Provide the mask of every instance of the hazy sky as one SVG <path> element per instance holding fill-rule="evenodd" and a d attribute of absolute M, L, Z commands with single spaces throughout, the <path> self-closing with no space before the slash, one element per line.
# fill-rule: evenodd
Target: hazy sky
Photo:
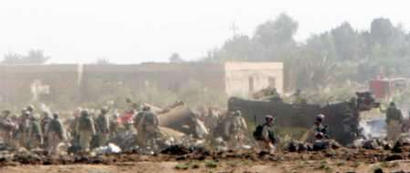
<path fill-rule="evenodd" d="M 144 61 L 167 61 L 172 52 L 177 52 L 185 59 L 193 60 L 206 55 L 207 50 L 221 46 L 226 39 L 232 36 L 231 25 L 236 22 L 239 33 L 251 35 L 257 25 L 269 19 L 273 19 L 283 11 L 299 22 L 299 28 L 296 39 L 302 41 L 312 33 L 317 33 L 335 27 L 344 21 L 348 21 L 359 30 L 368 29 L 372 19 L 383 16 L 391 19 L 394 24 L 401 23 L 407 31 L 410 27 L 410 11 L 405 0 L 378 1 L 374 0 L 280 0 L 252 0 L 247 1 L 235 0 L 112 0 L 0 0 L 0 20 L 2 24 L 0 31 L 0 56 L 9 52 L 24 53 L 30 49 L 42 49 L 53 58 L 50 62 L 57 63 L 93 62 L 98 58 L 107 58 L 116 63 L 138 63 Z"/>

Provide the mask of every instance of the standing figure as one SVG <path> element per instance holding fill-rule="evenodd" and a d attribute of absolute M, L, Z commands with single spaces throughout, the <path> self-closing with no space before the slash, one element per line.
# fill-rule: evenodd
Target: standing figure
<path fill-rule="evenodd" d="M 394 102 L 391 102 L 386 112 L 386 116 L 387 134 L 387 138 L 391 140 L 397 140 L 400 135 L 402 133 L 403 127 L 402 129 L 403 123 L 403 118 L 401 110 L 397 108 Z"/>
<path fill-rule="evenodd" d="M 137 128 L 138 132 L 139 143 L 140 141 L 145 146 L 155 147 L 155 141 L 159 134 L 159 129 L 158 124 L 159 126 L 159 121 L 157 115 L 152 112 L 151 111 L 149 106 L 143 106 L 143 111 L 138 114 L 137 115 L 135 124 Z"/>
<path fill-rule="evenodd" d="M 29 119 L 29 123 L 27 135 L 26 147 L 29 149 L 38 148 L 43 144 L 43 135 L 41 130 L 40 123 L 34 116 L 30 116 Z"/>
<path fill-rule="evenodd" d="M 90 148 L 90 144 L 93 136 L 94 136 L 96 132 L 93 119 L 92 118 L 87 110 L 82 110 L 76 127 L 76 132 L 78 132 L 79 138 L 80 150 L 84 152 L 89 152 Z"/>
<path fill-rule="evenodd" d="M 99 147 L 100 146 L 106 145 L 106 144 L 108 141 L 110 133 L 110 122 L 108 117 L 107 114 L 108 111 L 107 108 L 102 108 L 100 111 L 100 113 L 96 120 L 96 129 L 98 142 L 97 142 Z"/>
<path fill-rule="evenodd" d="M 120 113 L 116 112 L 112 114 L 112 118 L 109 119 L 109 124 L 110 134 L 109 134 L 111 138 L 115 136 L 116 136 L 120 129 L 120 125 L 121 125 L 119 118 L 119 114 Z"/>
<path fill-rule="evenodd" d="M 18 119 L 18 130 L 16 136 L 19 142 L 18 142 L 21 146 L 26 147 L 27 147 L 30 141 L 29 142 L 29 137 L 30 121 L 30 112 L 24 109 L 22 110 L 22 114 Z"/>
<path fill-rule="evenodd" d="M 264 150 L 265 150 L 272 154 L 275 152 L 275 145 L 277 144 L 278 140 L 274 131 L 274 128 L 273 123 L 274 119 L 272 115 L 266 115 L 265 118 L 265 123 L 257 126 L 255 131 L 253 135 L 258 142 L 261 149 Z"/>
<path fill-rule="evenodd" d="M 402 113 L 400 109 L 397 108 L 394 102 L 391 102 L 386 112 L 386 124 L 390 124 L 392 121 L 396 121 L 400 124 L 402 123 L 403 119 Z"/>
<path fill-rule="evenodd" d="M 49 114 L 48 112 L 43 112 L 43 116 L 41 120 L 40 119 L 40 123 L 41 131 L 42 131 L 44 135 L 43 136 L 43 146 L 46 148 L 48 148 L 48 136 L 46 132 L 50 123 L 52 120 L 52 119 Z"/>
<path fill-rule="evenodd" d="M 11 112 L 7 110 L 6 110 L 2 112 L 2 116 L 0 119 L 0 136 L 4 141 L 6 144 L 13 145 L 14 143 L 13 136 L 16 131 L 17 131 L 18 127 L 17 123 L 13 121 L 13 120 L 10 116 Z"/>
<path fill-rule="evenodd" d="M 247 125 L 245 120 L 242 116 L 241 112 L 239 110 L 232 113 L 232 114 L 225 124 L 225 126 L 224 131 L 225 135 L 223 135 L 228 137 L 227 141 L 230 147 L 231 146 L 238 147 L 244 144 L 245 134 L 247 130 Z"/>
<path fill-rule="evenodd" d="M 53 115 L 53 119 L 49 122 L 49 124 L 46 129 L 46 134 L 48 141 L 48 147 L 47 145 L 48 154 L 56 154 L 57 152 L 57 148 L 60 143 L 66 139 L 64 128 L 60 120 L 59 121 L 59 117 L 58 113 L 54 113 Z"/>

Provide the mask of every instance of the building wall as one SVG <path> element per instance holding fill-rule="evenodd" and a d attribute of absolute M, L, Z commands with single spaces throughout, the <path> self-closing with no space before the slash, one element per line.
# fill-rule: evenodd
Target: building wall
<path fill-rule="evenodd" d="M 226 93 L 229 95 L 239 96 L 243 97 L 247 97 L 254 92 L 256 92 L 266 88 L 270 86 L 276 88 L 279 93 L 283 93 L 283 63 L 270 63 L 262 62 L 258 63 L 240 62 L 230 62 L 225 64 L 225 78 Z"/>
<path fill-rule="evenodd" d="M 61 105 L 66 103 L 79 104 L 83 102 L 92 102 L 101 99 L 108 95 L 113 95 L 117 94 L 122 96 L 128 93 L 138 93 L 143 89 L 149 87 L 154 87 L 160 90 L 167 90 L 171 92 L 176 92 L 182 88 L 189 82 L 194 81 L 200 84 L 210 90 L 215 90 L 224 91 L 225 85 L 223 81 L 224 75 L 224 69 L 222 64 L 186 63 L 180 64 L 158 63 L 143 63 L 145 64 L 127 65 L 78 65 L 74 64 L 60 65 L 0 65 L 0 102 L 6 102 L 13 105 L 26 104 L 33 101 L 33 94 L 31 90 L 31 85 L 39 80 L 41 85 L 48 86 L 49 93 L 41 96 L 39 101 L 52 104 Z"/>
<path fill-rule="evenodd" d="M 14 105 L 25 104 L 32 101 L 33 98 L 32 89 L 31 87 L 36 81 L 41 83 L 41 85 L 49 87 L 49 94 L 42 99 L 49 100 L 62 100 L 61 96 L 69 95 L 71 97 L 63 98 L 67 100 L 72 100 L 75 95 L 72 94 L 76 92 L 77 85 L 76 81 L 77 77 L 77 65 L 0 65 L 0 102 L 4 102 L 9 103 Z M 60 93 L 58 95 L 53 93 Z"/>
<path fill-rule="evenodd" d="M 283 92 L 283 67 L 281 63 L 250 63 L 237 62 L 224 64 L 212 63 L 148 63 L 133 65 L 78 65 L 74 64 L 60 65 L 0 65 L 0 103 L 8 103 L 15 105 L 26 104 L 33 101 L 32 84 L 37 82 L 41 86 L 48 89 L 48 94 L 41 95 L 38 101 L 50 104 L 60 105 L 69 103 L 78 105 L 84 102 L 91 102 L 104 99 L 108 96 L 117 94 L 123 96 L 129 93 L 138 93 L 143 89 L 149 87 L 154 87 L 160 90 L 172 92 L 176 93 L 192 81 L 196 82 L 207 89 L 223 93 L 227 96 L 238 95 L 246 96 L 249 92 L 249 79 L 252 78 L 254 85 L 253 91 L 257 91 L 269 86 L 269 77 L 275 78 L 275 86 L 279 92 Z"/>

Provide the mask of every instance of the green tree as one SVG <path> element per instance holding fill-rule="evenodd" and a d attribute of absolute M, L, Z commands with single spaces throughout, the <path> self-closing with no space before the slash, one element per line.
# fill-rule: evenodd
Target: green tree
<path fill-rule="evenodd" d="M 252 39 L 254 43 L 255 49 L 254 55 L 257 60 L 278 60 L 283 59 L 289 56 L 296 46 L 296 43 L 294 39 L 294 36 L 298 28 L 298 23 L 286 14 L 282 13 L 274 21 L 270 20 L 258 26 L 254 35 Z"/>
<path fill-rule="evenodd" d="M 331 33 L 336 52 L 338 60 L 355 60 L 359 59 L 362 54 L 360 51 L 361 51 L 363 47 L 363 43 L 359 34 L 359 33 L 354 30 L 349 23 L 345 22 L 343 24 L 334 29 L 332 29 L 330 33 Z"/>

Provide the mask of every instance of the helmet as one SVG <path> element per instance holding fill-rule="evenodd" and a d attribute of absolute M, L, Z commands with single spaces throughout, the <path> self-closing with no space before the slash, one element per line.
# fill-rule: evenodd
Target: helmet
<path fill-rule="evenodd" d="M 267 120 L 273 120 L 273 115 L 266 115 L 265 118 Z"/>
<path fill-rule="evenodd" d="M 143 111 L 149 111 L 150 110 L 150 106 L 146 105 L 143 106 Z"/>
<path fill-rule="evenodd" d="M 324 121 L 322 120 L 326 117 L 325 116 L 324 114 L 318 114 L 316 117 L 316 121 Z"/>
<path fill-rule="evenodd" d="M 22 113 L 24 116 L 29 116 L 31 112 L 26 110 L 23 110 Z"/>
<path fill-rule="evenodd" d="M 101 108 L 100 111 L 100 112 L 104 114 L 108 112 L 108 107 L 105 106 Z"/>
<path fill-rule="evenodd" d="M 56 111 L 54 114 L 53 112 L 53 116 L 56 120 L 57 119 L 59 115 L 58 114 Z"/>
<path fill-rule="evenodd" d="M 34 106 L 32 105 L 28 105 L 26 108 L 27 111 L 33 112 L 34 110 Z"/>
<path fill-rule="evenodd" d="M 89 113 L 87 109 L 83 109 L 83 111 L 82 109 L 80 115 L 83 116 L 87 116 Z"/>
<path fill-rule="evenodd" d="M 235 116 L 241 116 L 241 114 L 242 114 L 240 110 L 236 110 L 234 113 Z"/>

